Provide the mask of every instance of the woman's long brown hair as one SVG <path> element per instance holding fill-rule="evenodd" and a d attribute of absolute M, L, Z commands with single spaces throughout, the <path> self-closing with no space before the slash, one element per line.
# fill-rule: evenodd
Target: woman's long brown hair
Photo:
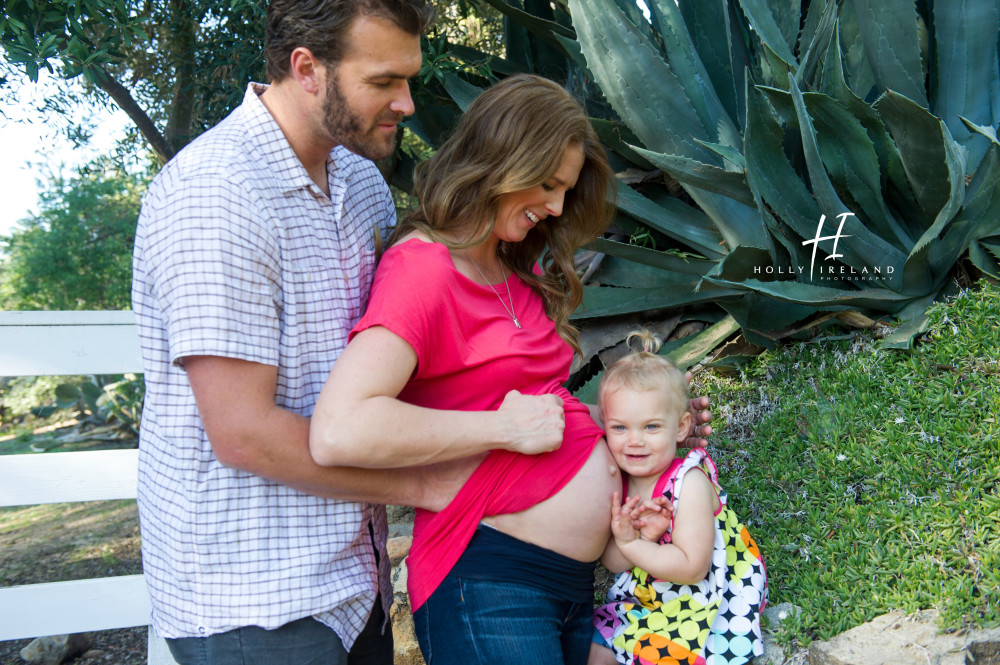
<path fill-rule="evenodd" d="M 613 209 L 614 179 L 604 151 L 583 109 L 563 88 L 548 80 L 534 75 L 518 75 L 506 79 L 485 91 L 470 105 L 453 134 L 431 158 L 418 165 L 413 180 L 420 207 L 397 227 L 389 244 L 416 230 L 453 250 L 469 248 L 484 242 L 492 232 L 501 195 L 541 185 L 557 171 L 567 147 L 577 146 L 583 150 L 584 162 L 575 188 L 567 192 L 561 216 L 547 218 L 530 231 L 522 242 L 500 244 L 500 258 L 543 299 L 547 315 L 555 322 L 557 333 L 579 353 L 578 332 L 569 322 L 569 317 L 582 300 L 583 286 L 574 269 L 574 254 L 580 247 L 600 235 L 609 224 Z M 535 274 L 532 267 L 541 260 L 542 275 Z"/>

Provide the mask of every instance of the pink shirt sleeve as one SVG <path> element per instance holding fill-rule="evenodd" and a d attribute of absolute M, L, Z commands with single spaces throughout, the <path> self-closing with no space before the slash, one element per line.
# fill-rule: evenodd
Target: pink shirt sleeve
<path fill-rule="evenodd" d="M 349 338 L 370 327 L 382 326 L 404 339 L 416 352 L 419 361 L 426 359 L 428 354 L 429 331 L 433 330 L 434 321 L 439 320 L 444 301 L 437 296 L 445 279 L 441 262 L 420 260 L 411 253 L 394 247 L 385 253 L 378 267 L 365 314 L 352 331 Z"/>

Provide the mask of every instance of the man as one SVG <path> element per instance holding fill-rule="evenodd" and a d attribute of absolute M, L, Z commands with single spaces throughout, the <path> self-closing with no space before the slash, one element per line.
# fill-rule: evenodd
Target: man
<path fill-rule="evenodd" d="M 308 419 L 320 390 L 351 329 L 363 311 L 375 264 L 373 234 L 395 224 L 394 203 L 373 162 L 391 155 L 398 123 L 414 111 L 407 82 L 421 66 L 419 37 L 434 15 L 424 0 L 275 0 L 268 10 L 266 56 L 270 87 L 251 83 L 241 107 L 179 154 L 156 178 L 142 207 L 135 245 L 133 299 L 143 350 L 147 391 L 140 447 L 139 494 L 144 566 L 153 605 L 153 622 L 179 663 L 348 663 L 380 663 L 392 663 L 392 640 L 387 618 L 392 596 L 385 545 L 387 528 L 384 507 L 366 502 L 435 505 L 430 487 L 415 471 L 332 470 L 314 465 L 308 451 Z"/>
<path fill-rule="evenodd" d="M 398 122 L 414 110 L 406 81 L 420 69 L 419 37 L 433 13 L 423 0 L 275 0 L 269 8 L 266 52 L 270 87 L 251 83 L 241 107 L 168 163 L 149 189 L 140 217 L 135 246 L 133 300 L 143 349 L 147 390 L 140 446 L 139 495 L 144 567 L 153 604 L 153 622 L 179 663 L 392 663 L 392 641 L 386 618 L 392 595 L 385 545 L 387 528 L 384 507 L 387 502 L 441 509 L 471 470 L 468 464 L 417 470 L 332 469 L 315 465 L 308 451 L 308 420 L 323 385 L 365 303 L 374 270 L 374 229 L 386 230 L 396 219 L 387 187 L 371 161 L 390 155 Z M 550 417 L 540 403 L 525 399 L 510 422 Z"/>

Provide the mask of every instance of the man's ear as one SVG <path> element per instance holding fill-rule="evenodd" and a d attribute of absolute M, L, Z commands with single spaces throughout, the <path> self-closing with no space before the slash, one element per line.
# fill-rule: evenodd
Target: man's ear
<path fill-rule="evenodd" d="M 678 424 L 677 441 L 680 442 L 685 442 L 691 434 L 692 415 L 689 411 L 685 411 L 681 417 Z"/>
<path fill-rule="evenodd" d="M 290 74 L 308 94 L 315 94 L 322 93 L 324 85 L 325 68 L 307 47 L 296 47 L 290 55 Z"/>

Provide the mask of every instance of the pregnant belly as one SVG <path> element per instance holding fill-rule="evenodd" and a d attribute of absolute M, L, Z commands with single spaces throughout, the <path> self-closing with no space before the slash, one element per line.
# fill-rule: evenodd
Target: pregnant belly
<path fill-rule="evenodd" d="M 610 509 L 613 492 L 621 492 L 622 484 L 620 473 L 602 437 L 588 459 L 575 476 L 557 494 L 525 511 L 486 518 L 485 522 L 505 533 L 580 561 L 594 561 L 601 556 L 610 534 Z"/>

